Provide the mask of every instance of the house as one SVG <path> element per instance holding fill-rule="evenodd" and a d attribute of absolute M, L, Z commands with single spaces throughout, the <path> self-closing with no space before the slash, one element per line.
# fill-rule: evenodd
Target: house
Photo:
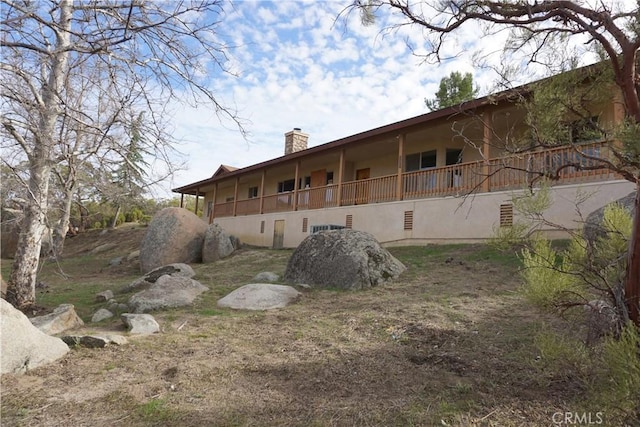
<path fill-rule="evenodd" d="M 373 129 L 320 145 L 307 148 L 309 135 L 298 128 L 286 133 L 284 156 L 239 169 L 221 165 L 212 177 L 174 189 L 176 193 L 196 196 L 196 212 L 202 199 L 204 220 L 217 223 L 247 244 L 273 248 L 295 247 L 310 233 L 318 230 L 345 227 L 370 232 L 382 243 L 388 245 L 482 241 L 493 236 L 497 227 L 508 227 L 514 222 L 513 197 L 538 181 L 546 173 L 558 173 L 551 187 L 553 204 L 545 216 L 552 222 L 570 229 L 580 228 L 582 217 L 577 213 L 576 202 L 584 215 L 633 191 L 635 186 L 607 169 L 596 167 L 599 163 L 595 159 L 609 156 L 614 141 L 608 131 L 593 135 L 577 122 L 570 123 L 571 143 L 514 151 L 509 141 L 522 140 L 530 128 L 526 123 L 526 112 L 516 100 L 531 96 L 532 86 L 524 86 Z M 617 90 L 611 85 L 611 99 L 589 106 L 599 129 L 610 130 L 623 119 L 624 113 Z"/>

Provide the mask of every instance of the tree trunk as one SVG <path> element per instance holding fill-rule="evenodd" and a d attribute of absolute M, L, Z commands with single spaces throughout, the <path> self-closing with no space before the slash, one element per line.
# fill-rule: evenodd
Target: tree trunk
<path fill-rule="evenodd" d="M 84 232 L 90 226 L 89 221 L 89 214 L 88 210 L 85 206 L 81 205 L 83 204 L 79 201 L 74 202 L 76 203 L 79 209 L 80 213 L 80 219 L 79 230 L 77 231 Z"/>
<path fill-rule="evenodd" d="M 15 257 L 7 290 L 7 300 L 17 308 L 23 309 L 35 303 L 35 286 L 43 235 L 46 228 L 46 218 L 48 207 L 48 191 L 51 174 L 52 156 L 54 141 L 53 137 L 56 123 L 60 114 L 59 95 L 62 91 L 68 65 L 72 8 L 72 0 L 61 0 L 59 4 L 59 16 L 56 45 L 49 57 L 49 74 L 48 79 L 41 89 L 42 95 L 42 105 L 39 112 L 40 118 L 32 152 L 28 152 L 29 168 L 29 196 Z"/>
<path fill-rule="evenodd" d="M 117 225 L 118 217 L 120 215 L 121 209 L 121 205 L 119 204 L 118 203 L 117 208 L 111 225 L 111 229 L 115 229 Z"/>
<path fill-rule="evenodd" d="M 68 230 L 69 230 L 70 222 L 71 209 L 73 202 L 73 188 L 65 188 L 65 200 L 62 215 L 58 224 L 53 233 L 53 255 L 57 258 L 62 255 L 64 248 L 64 244 Z"/>
<path fill-rule="evenodd" d="M 640 179 L 636 184 L 635 211 L 633 219 L 633 223 L 629 246 L 627 272 L 625 284 L 625 298 L 630 320 L 640 328 Z"/>
<path fill-rule="evenodd" d="M 47 199 L 50 169 L 43 161 L 30 168 L 29 190 L 31 198 L 25 209 L 25 215 L 22 222 L 22 227 L 7 290 L 7 301 L 20 310 L 35 304 L 35 291 L 36 277 L 44 233 L 47 229 L 46 224 Z"/>

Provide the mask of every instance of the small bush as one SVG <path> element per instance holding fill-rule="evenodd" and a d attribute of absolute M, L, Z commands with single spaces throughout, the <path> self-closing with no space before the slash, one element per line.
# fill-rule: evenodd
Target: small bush
<path fill-rule="evenodd" d="M 552 332 L 541 332 L 534 337 L 534 342 L 540 353 L 539 357 L 535 365 L 541 374 L 541 378 L 547 381 L 575 379 L 581 383 L 585 382 L 591 368 L 592 362 L 587 348 L 582 342 L 562 337 Z"/>
<path fill-rule="evenodd" d="M 144 215 L 140 217 L 139 222 L 140 224 L 144 225 L 148 225 L 150 222 L 152 218 L 152 216 L 150 215 Z"/>
<path fill-rule="evenodd" d="M 521 222 L 517 222 L 510 226 L 500 226 L 494 227 L 492 238 L 489 239 L 488 244 L 493 247 L 501 251 L 509 251 L 516 247 L 526 243 L 528 238 L 527 236 L 529 229 L 529 225 Z"/>
<path fill-rule="evenodd" d="M 547 309 L 553 309 L 558 307 L 569 297 L 580 297 L 585 300 L 584 296 L 581 296 L 581 290 L 576 276 L 571 273 L 571 266 L 570 257 L 559 256 L 546 239 L 535 239 L 530 247 L 523 249 L 521 254 L 524 267 L 521 273 L 525 283 L 523 290 L 526 297 L 534 304 Z"/>
<path fill-rule="evenodd" d="M 602 363 L 603 369 L 598 382 L 594 385 L 593 394 L 595 402 L 603 406 L 612 416 L 616 416 L 622 425 L 628 422 L 640 420 L 640 331 L 632 323 L 628 323 L 618 339 L 610 338 L 605 342 L 602 357 Z"/>
<path fill-rule="evenodd" d="M 559 253 L 554 250 L 548 240 L 541 238 L 535 239 L 521 254 L 524 266 L 522 273 L 525 282 L 524 293 L 532 303 L 547 309 L 577 307 L 581 308 L 592 300 L 602 300 L 614 308 L 614 312 L 620 317 L 619 324 L 623 325 L 627 319 L 623 319 L 624 307 L 620 307 L 624 299 L 619 297 L 622 291 L 626 269 L 626 256 L 628 241 L 631 231 L 631 219 L 629 213 L 621 206 L 613 205 L 607 207 L 604 212 L 603 227 L 605 234 L 590 245 L 579 235 L 574 236 L 566 249 Z"/>

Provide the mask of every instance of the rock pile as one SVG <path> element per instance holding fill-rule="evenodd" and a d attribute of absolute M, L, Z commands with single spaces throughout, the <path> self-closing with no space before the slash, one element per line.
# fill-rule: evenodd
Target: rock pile
<path fill-rule="evenodd" d="M 213 262 L 228 256 L 241 246 L 238 239 L 229 235 L 217 224 L 207 225 L 204 221 L 188 210 L 180 208 L 165 208 L 154 216 L 142 241 L 139 255 L 141 271 L 145 273 L 162 266 L 173 263 L 184 263 Z"/>

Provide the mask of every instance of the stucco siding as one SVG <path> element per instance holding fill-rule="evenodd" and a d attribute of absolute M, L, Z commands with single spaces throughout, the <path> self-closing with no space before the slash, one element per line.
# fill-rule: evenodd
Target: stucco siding
<path fill-rule="evenodd" d="M 415 244 L 433 242 L 465 242 L 482 241 L 492 237 L 500 219 L 500 204 L 509 203 L 515 192 L 508 191 L 473 195 L 466 198 L 448 197 L 311 210 L 235 217 L 224 217 L 215 219 L 226 231 L 237 236 L 245 243 L 258 246 L 270 247 L 273 241 L 274 221 L 285 220 L 284 247 L 296 247 L 309 233 L 311 226 L 325 224 L 345 225 L 347 215 L 351 215 L 354 229 L 370 232 L 383 244 Z M 597 183 L 556 187 L 552 189 L 553 205 L 544 215 L 551 221 L 569 229 L 581 228 L 580 217 L 576 212 L 576 201 L 583 199 L 585 194 L 590 194 L 579 206 L 584 217 L 592 211 L 633 191 L 634 185 L 626 181 L 611 181 Z M 404 230 L 404 211 L 413 211 L 413 230 Z M 307 218 L 308 232 L 302 232 L 303 218 Z M 264 233 L 259 233 L 264 220 Z"/>

